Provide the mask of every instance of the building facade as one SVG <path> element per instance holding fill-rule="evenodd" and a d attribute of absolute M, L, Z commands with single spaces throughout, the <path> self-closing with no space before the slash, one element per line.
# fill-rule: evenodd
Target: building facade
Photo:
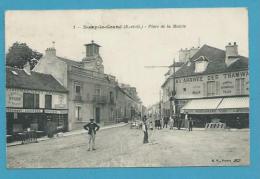
<path fill-rule="evenodd" d="M 249 127 L 249 83 L 248 58 L 238 55 L 238 45 L 229 43 L 226 47 L 226 51 L 205 45 L 202 47 L 188 60 L 177 70 L 174 77 L 168 78 L 162 86 L 163 92 L 163 107 L 164 115 L 169 115 L 169 111 L 174 109 L 177 114 L 184 114 L 188 113 L 196 122 L 196 126 L 204 127 L 205 123 L 209 122 L 213 119 L 217 118 L 226 123 L 228 127 Z M 176 103 L 172 102 L 172 109 L 171 108 L 170 93 L 173 89 L 177 92 L 174 97 Z M 174 87 L 173 79 L 175 79 L 175 85 Z"/>
<path fill-rule="evenodd" d="M 140 101 L 135 99 L 135 98 L 126 92 L 125 90 L 118 86 L 116 86 L 116 119 L 118 122 L 123 121 L 125 122 L 133 120 L 138 118 L 141 117 L 141 106 L 142 106 Z"/>
<path fill-rule="evenodd" d="M 50 75 L 34 72 L 30 72 L 29 66 L 28 64 L 28 68 L 24 70 L 10 67 L 6 67 L 6 115 L 7 135 L 14 135 L 19 132 L 22 132 L 29 128 L 33 130 L 42 131 L 45 135 L 47 131 L 47 121 L 52 122 L 56 128 L 60 128 L 63 132 L 68 130 L 68 116 L 67 95 L 67 91 L 55 78 Z"/>
<path fill-rule="evenodd" d="M 35 67 L 34 71 L 53 75 L 69 92 L 68 98 L 69 118 L 69 130 L 80 129 L 85 123 L 89 122 L 89 118 L 94 118 L 96 122 L 102 125 L 107 125 L 116 123 L 118 120 L 116 102 L 116 90 L 117 82 L 115 76 L 109 75 L 104 73 L 103 61 L 99 53 L 100 46 L 92 41 L 90 44 L 86 44 L 86 56 L 80 61 L 76 61 L 63 58 L 56 56 L 56 48 L 47 48 L 46 53 Z"/>

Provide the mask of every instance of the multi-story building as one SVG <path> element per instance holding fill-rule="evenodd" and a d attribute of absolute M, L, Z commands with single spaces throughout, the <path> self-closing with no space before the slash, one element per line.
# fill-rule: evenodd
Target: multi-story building
<path fill-rule="evenodd" d="M 248 58 L 238 54 L 238 45 L 229 43 L 226 47 L 226 51 L 205 45 L 203 46 L 195 53 L 191 55 L 177 71 L 169 77 L 162 86 L 163 92 L 163 103 L 162 107 L 163 111 L 171 110 L 170 107 L 171 101 L 169 101 L 171 94 L 174 88 L 176 93 L 174 97 L 175 103 L 173 101 L 173 109 L 178 113 L 184 114 L 187 113 L 196 121 L 195 125 L 203 127 L 206 122 L 210 122 L 212 119 L 217 118 L 226 123 L 230 127 L 248 127 L 249 121 L 249 83 Z M 173 79 L 175 79 L 175 83 L 173 83 Z M 166 112 L 164 115 L 168 115 Z"/>
<path fill-rule="evenodd" d="M 127 121 L 132 120 L 135 118 L 141 117 L 141 106 L 142 106 L 140 101 L 135 99 L 135 98 L 126 92 L 125 90 L 118 86 L 115 87 L 116 91 L 116 117 L 117 121 Z"/>
<path fill-rule="evenodd" d="M 53 75 L 69 92 L 68 98 L 69 118 L 69 130 L 82 128 L 82 125 L 88 122 L 90 118 L 94 118 L 96 122 L 105 125 L 116 123 L 118 118 L 117 113 L 118 109 L 116 107 L 116 98 L 115 98 L 117 82 L 115 77 L 104 73 L 104 67 L 102 63 L 103 61 L 99 53 L 100 46 L 92 41 L 92 43 L 85 45 L 86 49 L 86 56 L 80 61 L 76 61 L 60 57 L 56 55 L 56 50 L 54 47 L 46 49 L 46 53 L 40 60 L 33 70 L 39 72 Z"/>
<path fill-rule="evenodd" d="M 53 76 L 46 74 L 39 73 L 30 71 L 30 66 L 28 63 L 24 69 L 19 69 L 11 67 L 6 67 L 6 114 L 7 134 L 11 135 L 18 132 L 22 132 L 28 128 L 40 131 L 47 132 L 47 119 L 56 125 L 55 126 L 60 128 L 66 131 L 68 127 L 68 116 L 67 95 L 67 91 Z"/>

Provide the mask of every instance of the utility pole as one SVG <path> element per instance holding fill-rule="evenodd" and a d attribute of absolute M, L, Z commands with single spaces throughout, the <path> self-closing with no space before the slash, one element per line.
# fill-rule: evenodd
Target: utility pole
<path fill-rule="evenodd" d="M 173 80 L 173 87 L 172 85 L 173 89 L 172 94 L 169 100 L 170 102 L 170 115 L 176 114 L 176 103 L 175 97 L 176 93 L 175 84 L 175 57 L 173 60 L 173 72 L 172 76 Z M 146 68 L 169 68 L 172 66 L 143 66 Z M 159 107 L 160 117 L 161 119 L 161 90 L 160 92 Z M 175 109 L 173 109 L 174 107 Z"/>
<path fill-rule="evenodd" d="M 172 77 L 173 81 L 172 86 L 172 91 L 170 99 L 170 107 L 171 109 L 170 114 L 171 116 L 176 114 L 176 102 L 175 97 L 176 93 L 175 84 L 175 59 L 173 59 L 173 72 Z"/>
<path fill-rule="evenodd" d="M 173 103 L 172 114 L 174 114 L 175 116 L 176 112 L 176 102 L 175 98 L 176 92 L 175 77 L 175 59 L 173 59 L 173 86 L 172 99 Z"/>
<path fill-rule="evenodd" d="M 161 120 L 161 91 L 160 89 L 159 96 L 159 117 Z"/>

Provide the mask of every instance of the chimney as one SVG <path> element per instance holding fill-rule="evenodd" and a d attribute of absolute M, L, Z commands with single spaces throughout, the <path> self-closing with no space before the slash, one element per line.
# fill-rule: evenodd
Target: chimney
<path fill-rule="evenodd" d="M 200 48 L 198 47 L 199 48 L 193 47 L 190 49 L 190 54 L 189 55 L 191 59 L 197 52 L 198 52 Z"/>
<path fill-rule="evenodd" d="M 49 48 L 48 47 L 45 51 L 46 56 L 56 56 L 56 49 L 53 47 Z"/>
<path fill-rule="evenodd" d="M 181 49 L 179 52 L 179 62 L 184 62 L 184 63 L 188 61 L 190 57 L 190 49 L 189 51 L 186 47 L 186 49 Z"/>
<path fill-rule="evenodd" d="M 227 65 L 228 66 L 232 63 L 237 60 L 238 54 L 238 46 L 236 42 L 232 43 L 234 44 L 229 43 L 226 47 L 226 51 L 225 62 Z"/>
<path fill-rule="evenodd" d="M 27 61 L 23 68 L 23 70 L 24 70 L 26 74 L 31 75 L 31 72 L 29 60 L 28 63 Z"/>

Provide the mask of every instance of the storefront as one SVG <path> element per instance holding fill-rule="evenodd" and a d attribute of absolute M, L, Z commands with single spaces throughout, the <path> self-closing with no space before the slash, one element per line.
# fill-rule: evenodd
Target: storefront
<path fill-rule="evenodd" d="M 6 98 L 6 132 L 7 136 L 11 136 L 15 140 L 19 133 L 26 131 L 37 131 L 40 136 L 46 135 L 48 131 L 48 124 L 46 123 L 51 123 L 56 132 L 62 131 L 64 132 L 68 130 L 68 119 L 67 96 L 67 91 L 64 87 L 59 84 L 59 82 L 49 75 L 41 74 L 34 72 L 30 73 L 20 69 L 12 68 L 8 67 L 7 70 Z"/>
<path fill-rule="evenodd" d="M 227 127 L 234 128 L 248 128 L 249 126 L 249 97 L 223 97 L 225 98 L 203 99 L 197 99 L 191 100 L 181 109 L 181 113 L 190 115 L 195 122 L 194 126 L 199 127 L 205 127 L 205 124 L 212 121 L 214 119 L 219 119 L 220 121 L 221 122 L 226 123 Z"/>

